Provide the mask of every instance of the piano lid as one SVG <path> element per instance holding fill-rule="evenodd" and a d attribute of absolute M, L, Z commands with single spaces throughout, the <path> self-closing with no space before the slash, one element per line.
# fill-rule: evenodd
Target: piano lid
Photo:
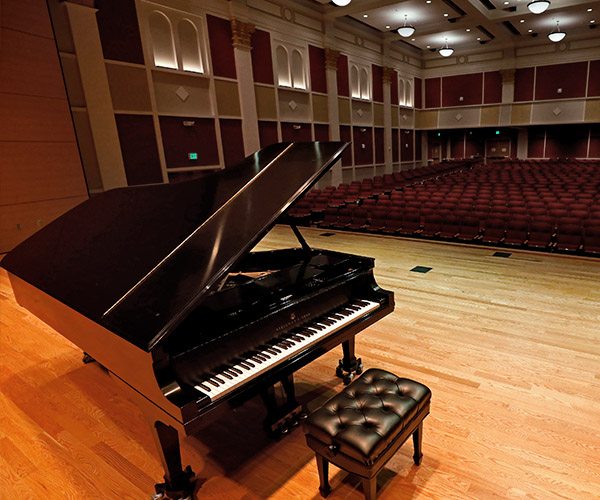
<path fill-rule="evenodd" d="M 220 283 L 230 268 L 255 246 L 293 202 L 305 193 L 340 157 L 348 143 L 336 142 L 276 144 L 262 149 L 236 165 L 194 181 L 114 189 L 89 199 L 46 226 L 15 248 L 0 263 L 6 270 L 112 331 L 142 349 L 149 351 L 176 327 L 212 288 Z"/>

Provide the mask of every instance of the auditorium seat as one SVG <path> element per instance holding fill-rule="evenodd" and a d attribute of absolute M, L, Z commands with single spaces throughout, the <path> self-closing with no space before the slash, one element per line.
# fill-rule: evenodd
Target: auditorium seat
<path fill-rule="evenodd" d="M 402 228 L 398 229 L 397 234 L 405 236 L 411 236 L 419 233 L 421 229 L 421 221 L 420 217 L 416 212 L 411 214 L 404 214 L 402 221 Z"/>
<path fill-rule="evenodd" d="M 484 224 L 483 231 L 483 235 L 481 239 L 484 243 L 493 244 L 499 244 L 503 242 L 505 234 L 505 230 L 506 224 L 505 220 L 501 219 L 491 218 L 487 218 Z"/>
<path fill-rule="evenodd" d="M 522 246 L 527 239 L 529 226 L 527 221 L 519 219 L 511 219 L 507 222 L 506 229 L 506 234 L 505 238 L 504 243 L 509 246 Z"/>
<path fill-rule="evenodd" d="M 554 242 L 554 246 L 557 250 L 571 252 L 581 251 L 583 247 L 582 243 L 583 229 L 581 225 L 571 224 L 562 224 L 558 226 L 556 233 L 556 241 Z"/>
<path fill-rule="evenodd" d="M 402 212 L 391 211 L 387 216 L 385 226 L 381 230 L 382 233 L 387 234 L 396 234 L 402 226 Z"/>
<path fill-rule="evenodd" d="M 434 213 L 434 214 L 425 217 L 423 223 L 423 228 L 421 232 L 421 236 L 430 238 L 438 235 L 441 230 L 442 226 L 442 217 L 439 215 Z"/>
<path fill-rule="evenodd" d="M 338 209 L 334 207 L 328 207 L 325 211 L 323 219 L 319 224 L 318 222 L 318 227 L 325 228 L 331 228 L 333 224 L 337 222 L 338 218 Z"/>
<path fill-rule="evenodd" d="M 357 208 L 353 213 L 351 221 L 347 227 L 348 229 L 356 231 L 362 230 L 366 228 L 368 223 L 368 211 L 362 208 Z"/>
<path fill-rule="evenodd" d="M 586 254 L 591 255 L 600 256 L 600 224 L 596 225 L 584 227 L 583 238 L 583 249 Z"/>
<path fill-rule="evenodd" d="M 554 225 L 548 222 L 540 222 L 536 220 L 531 222 L 527 245 L 532 248 L 548 248 L 550 245 L 554 236 Z"/>
<path fill-rule="evenodd" d="M 368 227 L 365 227 L 366 231 L 371 232 L 377 233 L 385 226 L 386 222 L 386 211 L 379 209 L 372 212 Z"/>
<path fill-rule="evenodd" d="M 333 229 L 343 229 L 347 227 L 350 223 L 352 219 L 352 211 L 348 208 L 342 208 L 338 210 L 338 218 L 336 222 L 331 223 L 329 227 Z"/>
<path fill-rule="evenodd" d="M 481 232 L 480 223 L 479 219 L 475 217 L 465 217 L 461 222 L 458 240 L 466 242 L 472 242 L 478 240 Z"/>
<path fill-rule="evenodd" d="M 439 237 L 443 239 L 449 240 L 457 238 L 459 237 L 461 227 L 459 218 L 454 216 L 450 216 L 443 218 L 441 228 L 439 232 Z"/>

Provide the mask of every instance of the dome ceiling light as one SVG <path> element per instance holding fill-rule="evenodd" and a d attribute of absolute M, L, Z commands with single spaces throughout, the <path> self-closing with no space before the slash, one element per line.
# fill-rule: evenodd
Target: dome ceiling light
<path fill-rule="evenodd" d="M 528 9 L 534 14 L 540 14 L 547 10 L 550 5 L 550 1 L 548 0 L 534 0 L 527 5 Z"/>
<path fill-rule="evenodd" d="M 351 0 L 332 0 L 332 2 L 334 5 L 342 7 L 347 5 L 350 4 Z"/>
<path fill-rule="evenodd" d="M 557 21 L 555 30 L 554 30 L 546 36 L 553 42 L 559 42 L 565 38 L 566 34 L 565 32 L 560 31 L 559 25 L 559 21 Z"/>
<path fill-rule="evenodd" d="M 445 41 L 445 45 L 440 49 L 439 50 L 439 54 L 443 57 L 448 57 L 452 55 L 454 51 L 454 49 L 448 46 L 448 40 L 446 37 Z"/>
<path fill-rule="evenodd" d="M 407 15 L 405 15 L 405 22 L 403 26 L 397 29 L 397 33 L 401 35 L 403 37 L 408 37 L 412 36 L 415 31 L 415 28 L 411 25 L 407 24 Z"/>

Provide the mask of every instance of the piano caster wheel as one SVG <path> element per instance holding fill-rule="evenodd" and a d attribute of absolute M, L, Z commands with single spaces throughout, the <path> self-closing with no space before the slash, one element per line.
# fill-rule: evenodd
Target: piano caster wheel
<path fill-rule="evenodd" d="M 159 500 L 164 498 L 164 493 L 155 493 L 151 496 L 151 500 Z"/>
<path fill-rule="evenodd" d="M 349 385 L 352 381 L 355 375 L 354 373 L 348 373 L 343 376 L 343 384 L 345 385 Z"/>
<path fill-rule="evenodd" d="M 300 422 L 299 421 L 297 418 L 291 418 L 287 424 L 292 428 L 298 427 Z"/>
<path fill-rule="evenodd" d="M 88 354 L 84 352 L 83 354 L 82 361 L 85 364 L 89 364 L 95 361 L 95 359 Z"/>
<path fill-rule="evenodd" d="M 286 426 L 280 426 L 277 430 L 278 435 L 281 437 L 283 437 L 289 434 L 290 433 L 290 429 Z"/>
<path fill-rule="evenodd" d="M 306 420 L 308 418 L 308 414 L 306 412 L 302 412 L 297 415 L 298 422 Z"/>
<path fill-rule="evenodd" d="M 343 378 L 344 376 L 344 372 L 341 366 L 338 366 L 336 369 L 336 376 L 340 378 Z"/>

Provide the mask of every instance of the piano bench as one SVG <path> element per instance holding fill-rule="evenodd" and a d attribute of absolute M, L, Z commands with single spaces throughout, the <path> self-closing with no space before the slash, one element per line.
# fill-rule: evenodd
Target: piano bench
<path fill-rule="evenodd" d="M 315 452 L 319 474 L 321 496 L 326 497 L 331 491 L 328 480 L 328 468 L 329 462 L 346 471 L 361 477 L 366 500 L 375 500 L 377 475 L 412 433 L 414 446 L 413 460 L 417 466 L 421 463 L 422 424 L 430 409 L 431 390 L 424 385 L 379 369 L 369 369 L 338 394 L 325 403 L 322 407 L 310 414 L 304 423 L 304 429 L 308 446 Z"/>

